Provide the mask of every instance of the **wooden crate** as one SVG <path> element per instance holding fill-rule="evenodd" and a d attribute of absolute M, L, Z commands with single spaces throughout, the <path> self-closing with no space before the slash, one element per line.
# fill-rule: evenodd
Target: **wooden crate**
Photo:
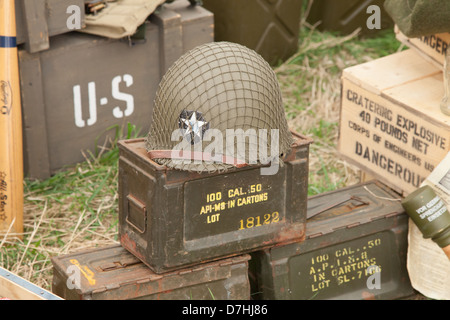
<path fill-rule="evenodd" d="M 396 26 L 395 31 L 397 39 L 412 49 L 416 50 L 423 58 L 436 65 L 437 67 L 442 68 L 446 51 L 450 43 L 450 33 L 444 33 L 416 38 L 409 38 L 402 33 Z"/>
<path fill-rule="evenodd" d="M 37 286 L 26 280 L 16 275 L 5 269 L 0 267 L 0 299 L 17 300 L 61 300 L 61 298 L 46 290 Z"/>
<path fill-rule="evenodd" d="M 141 134 L 148 132 L 152 116 L 153 102 L 160 80 L 172 63 L 185 52 L 201 44 L 213 41 L 213 14 L 201 7 L 192 7 L 187 0 L 177 0 L 173 4 L 164 6 L 157 14 L 153 14 L 146 26 L 146 40 L 130 44 L 128 39 L 116 40 L 74 32 L 52 37 L 50 49 L 32 54 L 23 49 L 19 51 L 22 104 L 24 123 L 24 159 L 26 175 L 31 178 L 46 179 L 62 168 L 85 160 L 81 150 L 94 152 L 97 145 L 103 145 L 105 139 L 114 138 L 117 127 L 127 127 L 128 122 L 135 125 L 141 130 Z"/>
<path fill-rule="evenodd" d="M 410 49 L 399 53 L 346 69 L 342 76 L 342 89 L 340 127 L 338 150 L 343 158 L 356 165 L 365 172 L 405 195 L 415 190 L 450 150 L 450 118 L 440 112 L 440 103 L 444 93 L 442 71 Z"/>
<path fill-rule="evenodd" d="M 82 28 L 84 25 L 84 1 L 82 0 L 15 0 L 17 32 L 17 44 L 25 44 L 26 49 L 30 52 L 37 52 L 49 49 L 50 36 L 57 35 L 73 31 L 67 27 L 67 20 L 70 16 L 67 12 L 68 6 L 75 5 L 80 8 L 80 23 Z"/>

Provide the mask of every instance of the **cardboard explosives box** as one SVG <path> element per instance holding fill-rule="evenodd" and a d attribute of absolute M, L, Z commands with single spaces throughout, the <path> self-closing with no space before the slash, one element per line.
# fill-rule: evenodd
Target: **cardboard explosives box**
<path fill-rule="evenodd" d="M 145 139 L 119 141 L 119 235 L 121 244 L 156 272 L 160 273 L 200 263 L 247 252 L 279 243 L 301 240 L 304 236 L 306 217 L 306 204 L 308 180 L 309 146 L 312 140 L 294 133 L 295 140 L 290 154 L 286 156 L 284 163 L 275 175 L 261 175 L 261 166 L 251 166 L 220 173 L 202 174 L 170 169 L 149 159 L 145 147 Z"/>
<path fill-rule="evenodd" d="M 40 287 L 5 269 L 0 267 L 0 300 L 62 300 L 62 298 Z"/>
<path fill-rule="evenodd" d="M 417 38 L 409 38 L 405 36 L 396 26 L 395 31 L 397 39 L 409 47 L 413 49 L 418 53 L 425 59 L 435 64 L 438 68 L 442 68 L 444 63 L 445 54 L 450 43 L 450 33 L 443 33 L 434 35 L 424 36 Z"/>
<path fill-rule="evenodd" d="M 75 30 L 69 28 L 67 22 L 71 15 L 73 6 L 79 7 L 79 22 L 81 29 L 84 25 L 85 14 L 83 0 L 15 0 L 17 33 L 17 44 L 25 44 L 25 48 L 30 52 L 37 52 L 49 49 L 50 45 L 50 37 L 61 34 L 70 32 Z"/>
<path fill-rule="evenodd" d="M 258 297 L 262 299 L 291 300 L 318 299 L 343 299 L 348 300 L 371 299 L 393 299 L 406 297 L 415 294 L 409 281 L 406 265 L 408 219 L 399 201 L 399 194 L 376 181 L 366 183 L 319 195 L 308 199 L 308 218 L 306 240 L 284 246 L 277 246 L 252 253 L 250 269 L 252 274 L 252 292 L 256 292 Z"/>
<path fill-rule="evenodd" d="M 188 1 L 178 0 L 169 6 L 164 6 L 158 14 L 153 14 L 146 26 L 145 41 L 131 43 L 127 40 L 113 40 L 75 32 L 53 37 L 50 50 L 32 54 L 20 49 L 19 56 L 22 102 L 24 125 L 24 153 L 26 173 L 29 177 L 43 179 L 47 178 L 65 166 L 85 160 L 81 150 L 94 152 L 97 144 L 102 145 L 107 137 L 113 138 L 117 128 L 126 127 L 128 123 L 135 125 L 143 132 L 147 130 L 152 117 L 153 102 L 160 80 L 171 64 L 185 52 L 201 44 L 213 41 L 213 15 L 203 8 L 190 6 Z"/>
<path fill-rule="evenodd" d="M 441 113 L 440 104 L 444 91 L 442 71 L 410 49 L 380 59 L 345 69 L 342 76 L 342 87 L 340 129 L 338 149 L 343 158 L 356 165 L 364 171 L 405 195 L 417 189 L 423 181 L 450 150 L 450 118 Z"/>
<path fill-rule="evenodd" d="M 212 263 L 207 263 L 158 276 L 134 256 L 118 245 L 111 246 L 52 258 L 54 276 L 51 290 L 67 300 L 127 300 L 131 299 L 152 300 L 250 300 L 250 288 L 248 276 L 248 255 L 244 255 L 222 260 Z"/>

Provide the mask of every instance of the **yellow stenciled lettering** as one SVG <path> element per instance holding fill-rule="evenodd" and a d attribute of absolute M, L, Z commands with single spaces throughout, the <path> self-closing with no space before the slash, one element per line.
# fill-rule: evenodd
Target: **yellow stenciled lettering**
<path fill-rule="evenodd" d="M 75 259 L 70 259 L 69 261 L 78 268 L 88 281 L 90 285 L 95 285 L 96 281 L 94 278 L 94 274 L 92 270 L 91 270 L 86 266 L 80 265 L 80 263 Z"/>
<path fill-rule="evenodd" d="M 211 193 L 207 195 L 207 202 L 220 201 L 222 198 L 222 194 L 221 192 L 217 192 L 215 193 Z"/>
<path fill-rule="evenodd" d="M 245 219 L 241 219 L 239 222 L 239 230 L 252 228 L 279 222 L 280 221 L 280 217 L 279 212 L 274 212 L 271 214 L 265 214 L 261 216 L 249 217 Z"/>
<path fill-rule="evenodd" d="M 231 198 L 239 196 L 244 195 L 247 193 L 243 192 L 242 187 L 238 187 L 240 188 L 236 188 L 228 190 L 228 197 Z"/>
<path fill-rule="evenodd" d="M 317 293 L 319 290 L 328 288 L 335 285 L 340 286 L 345 286 L 354 281 L 360 281 L 373 274 L 381 272 L 382 267 L 377 264 L 377 258 L 371 255 L 375 247 L 380 246 L 382 242 L 381 238 L 372 238 L 358 247 L 352 246 L 347 246 L 341 247 L 327 253 L 321 253 L 310 258 L 309 270 L 307 272 L 311 281 L 311 291 Z"/>
<path fill-rule="evenodd" d="M 205 214 L 211 213 L 212 211 L 212 205 L 204 205 L 206 206 L 202 206 L 200 213 L 200 215 Z"/>
<path fill-rule="evenodd" d="M 209 215 L 207 218 L 207 223 L 210 224 L 208 223 L 213 223 L 218 222 L 220 217 L 220 213 L 212 215 Z"/>
<path fill-rule="evenodd" d="M 267 191 L 266 193 L 253 195 L 237 199 L 237 204 L 238 208 L 240 206 L 248 205 L 256 203 L 263 202 L 268 200 L 268 196 Z"/>
<path fill-rule="evenodd" d="M 218 203 L 214 205 L 214 211 L 220 211 L 225 209 L 226 203 L 224 202 L 220 202 L 222 203 Z"/>
<path fill-rule="evenodd" d="M 312 291 L 315 292 L 319 290 L 321 290 L 329 287 L 330 281 L 331 280 L 325 280 L 321 282 L 316 284 L 312 284 Z"/>
<path fill-rule="evenodd" d="M 315 274 L 316 273 L 314 267 L 311 266 L 310 271 L 310 275 L 313 274 Z"/>
<path fill-rule="evenodd" d="M 262 189 L 262 184 L 257 184 L 255 185 L 251 185 L 250 188 L 250 193 L 260 192 Z"/>

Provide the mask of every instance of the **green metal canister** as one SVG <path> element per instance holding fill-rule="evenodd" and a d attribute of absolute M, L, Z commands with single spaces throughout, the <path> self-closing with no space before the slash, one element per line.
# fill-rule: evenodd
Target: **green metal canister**
<path fill-rule="evenodd" d="M 402 205 L 407 213 L 422 233 L 425 238 L 430 238 L 441 247 L 449 258 L 450 260 L 450 214 L 444 202 L 434 191 L 430 186 L 423 186 L 412 193 L 402 201 Z"/>
<path fill-rule="evenodd" d="M 406 265 L 408 240 L 408 217 L 398 200 L 399 194 L 376 180 L 325 193 L 308 198 L 306 235 L 304 240 L 285 245 L 278 245 L 252 252 L 249 267 L 253 299 L 272 300 L 351 300 L 369 299 L 380 300 L 403 299 L 413 295 L 414 291 L 411 285 Z"/>

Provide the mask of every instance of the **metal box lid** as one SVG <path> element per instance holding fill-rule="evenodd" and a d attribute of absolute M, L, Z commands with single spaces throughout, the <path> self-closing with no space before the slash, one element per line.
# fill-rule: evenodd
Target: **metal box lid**
<path fill-rule="evenodd" d="M 258 291 L 264 299 L 393 299 L 402 298 L 413 294 L 406 267 L 406 259 L 408 219 L 400 203 L 400 195 L 375 180 L 366 183 L 311 197 L 308 202 L 308 217 L 305 241 L 282 246 L 276 246 L 252 255 L 251 268 L 256 274 Z"/>
<path fill-rule="evenodd" d="M 204 294 L 211 290 L 212 297 L 219 298 L 223 296 L 216 289 L 213 283 L 233 277 L 233 268 L 244 268 L 247 275 L 249 255 L 242 255 L 210 263 L 206 263 L 164 274 L 156 274 L 138 259 L 118 244 L 106 247 L 94 249 L 52 258 L 54 274 L 53 283 L 53 292 L 57 293 L 66 299 L 120 299 L 120 300 L 141 298 L 153 295 L 152 299 L 165 299 L 164 293 L 187 287 L 190 287 L 192 296 L 198 297 L 200 291 Z M 251 292 L 247 284 L 248 296 L 235 296 L 236 299 L 248 299 Z M 171 299 L 184 299 L 186 296 L 172 296 Z M 201 288 L 203 284 L 209 285 L 209 289 L 205 287 Z M 248 278 L 244 279 L 248 284 Z"/>
<path fill-rule="evenodd" d="M 308 200 L 307 217 L 308 221 L 306 235 L 307 238 L 312 238 L 330 233 L 343 228 L 350 228 L 395 215 L 404 214 L 404 210 L 400 202 L 401 196 L 391 189 L 376 181 L 372 181 L 356 186 L 352 186 L 324 194 L 311 197 Z"/>

